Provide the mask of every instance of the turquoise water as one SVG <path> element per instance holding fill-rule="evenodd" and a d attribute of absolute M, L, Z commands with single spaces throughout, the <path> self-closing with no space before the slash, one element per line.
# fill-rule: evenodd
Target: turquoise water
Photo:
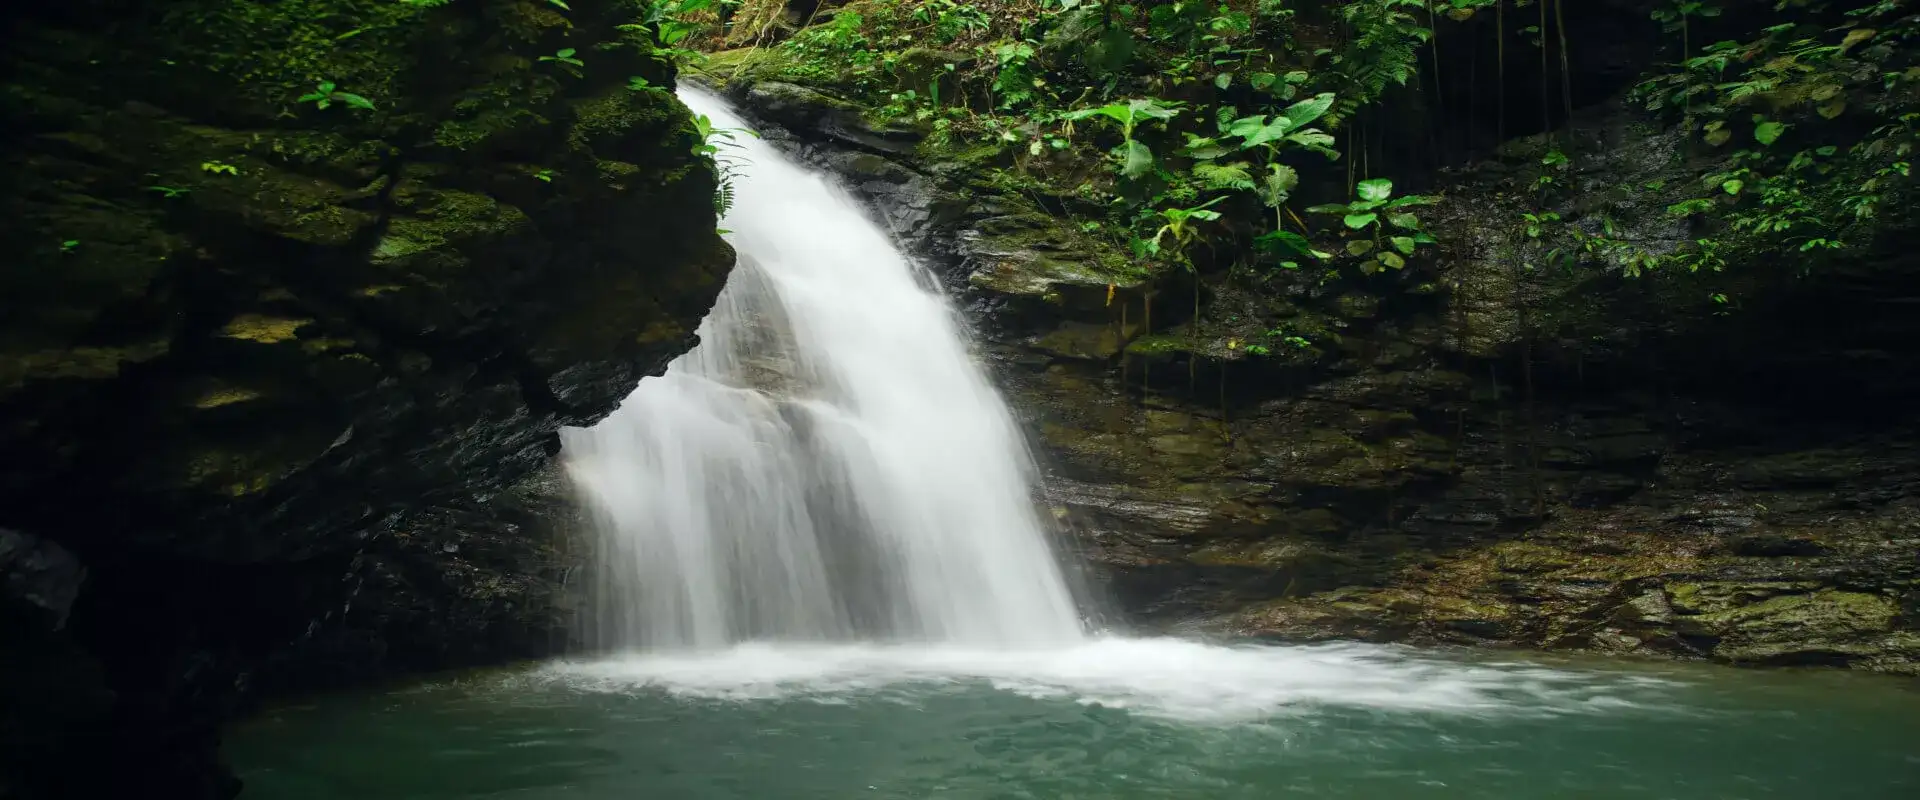
<path fill-rule="evenodd" d="M 633 657 L 464 676 L 390 692 L 329 697 L 272 711 L 231 731 L 228 749 L 254 800 L 437 798 L 995 798 L 1079 799 L 1328 797 L 1355 800 L 1486 798 L 1913 800 L 1920 797 L 1920 682 L 1831 672 L 1764 672 L 1722 668 L 1459 655 L 1374 646 L 1220 647 L 1180 641 L 1107 639 L 1068 649 L 1016 652 L 924 648 L 751 646 L 706 656 Z"/>

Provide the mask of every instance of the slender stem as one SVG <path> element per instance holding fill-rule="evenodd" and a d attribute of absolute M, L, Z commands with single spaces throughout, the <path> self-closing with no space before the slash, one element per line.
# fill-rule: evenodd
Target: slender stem
<path fill-rule="evenodd" d="M 1496 145 L 1504 143 L 1505 139 L 1504 132 L 1506 104 L 1505 83 L 1505 62 L 1504 58 L 1505 44 L 1504 32 L 1505 0 L 1498 0 L 1496 4 L 1497 50 L 1497 89 L 1498 105 L 1496 120 Z"/>
<path fill-rule="evenodd" d="M 1543 133 L 1548 133 L 1550 139 L 1553 128 L 1550 117 L 1551 104 L 1550 99 L 1550 72 L 1547 39 L 1548 26 L 1547 11 L 1548 0 L 1537 0 L 1539 11 L 1538 38 L 1541 62 L 1540 71 Z"/>
<path fill-rule="evenodd" d="M 1435 90 L 1436 113 L 1440 124 L 1432 127 L 1429 131 L 1443 129 L 1446 125 L 1444 86 L 1442 79 L 1440 54 L 1438 49 L 1439 27 L 1433 8 L 1433 1 L 1429 0 L 1428 7 L 1430 32 L 1429 41 L 1433 72 L 1433 83 Z M 1432 134 L 1437 138 L 1439 133 Z"/>
<path fill-rule="evenodd" d="M 1571 90 L 1571 77 L 1569 43 L 1564 14 L 1565 0 L 1555 0 L 1555 16 L 1559 39 L 1560 51 L 1561 77 L 1563 101 L 1566 117 L 1566 124 L 1570 126 L 1573 113 L 1573 102 Z M 1571 150 L 1571 136 L 1567 147 Z"/>

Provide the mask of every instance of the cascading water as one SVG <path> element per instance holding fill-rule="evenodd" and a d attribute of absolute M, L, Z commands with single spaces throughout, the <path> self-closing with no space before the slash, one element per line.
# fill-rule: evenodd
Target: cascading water
<path fill-rule="evenodd" d="M 710 648 L 747 640 L 905 640 L 989 646 L 1067 644 L 1084 636 L 1075 606 L 1029 492 L 1033 463 L 1002 399 L 973 363 L 953 311 L 842 189 L 755 139 L 744 140 L 735 205 L 724 221 L 740 262 L 700 331 L 701 344 L 671 364 L 664 376 L 644 382 L 613 415 L 592 428 L 564 431 L 565 462 L 597 517 L 601 537 L 595 589 L 599 645 L 620 648 Z M 682 89 L 682 100 L 721 127 L 745 127 L 721 101 L 698 90 Z"/>

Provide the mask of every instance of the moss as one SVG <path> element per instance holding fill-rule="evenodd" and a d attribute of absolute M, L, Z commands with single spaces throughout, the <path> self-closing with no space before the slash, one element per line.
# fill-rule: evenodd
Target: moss
<path fill-rule="evenodd" d="M 1776 595 L 1757 601 L 1680 619 L 1683 627 L 1723 636 L 1747 639 L 1812 638 L 1829 638 L 1890 631 L 1900 612 L 1897 604 L 1883 596 L 1830 589 L 1823 589 L 1810 593 Z"/>
<path fill-rule="evenodd" d="M 573 106 L 575 121 L 568 133 L 570 146 L 590 153 L 635 131 L 674 130 L 685 131 L 688 147 L 694 145 L 689 118 L 669 99 L 659 94 L 618 89 L 599 96 L 575 102 Z"/>
<path fill-rule="evenodd" d="M 1817 584 L 1802 582 L 1687 582 L 1671 584 L 1666 588 L 1672 606 L 1681 613 L 1708 616 L 1721 614 L 1783 594 L 1794 594 L 1813 590 Z"/>
<path fill-rule="evenodd" d="M 344 338 L 325 337 L 309 339 L 302 341 L 301 345 L 303 352 L 314 355 L 320 355 L 332 352 L 351 349 L 357 345 L 353 340 Z"/>
<path fill-rule="evenodd" d="M 1490 548 L 1488 554 L 1500 571 L 1518 573 L 1546 573 L 1573 566 L 1578 562 L 1573 555 L 1562 549 L 1534 542 L 1515 541 L 1502 543 Z"/>
<path fill-rule="evenodd" d="M 151 361 L 169 352 L 169 343 L 163 339 L 120 347 L 79 347 L 68 349 L 40 351 L 0 357 L 0 390 L 14 390 L 29 381 L 61 379 L 99 380 L 116 376 L 124 364 Z"/>
<path fill-rule="evenodd" d="M 470 192 L 424 189 L 407 192 L 404 202 L 411 214 L 393 217 L 383 238 L 376 245 L 372 254 L 372 263 L 386 265 L 404 264 L 407 270 L 432 283 L 441 275 L 461 268 L 467 264 L 467 256 L 460 252 L 462 247 L 479 246 L 509 235 L 530 224 L 530 219 L 519 208 L 501 203 L 488 196 Z"/>
<path fill-rule="evenodd" d="M 220 77 L 248 102 L 261 109 L 295 107 L 298 97 L 308 92 L 321 80 L 333 80 L 341 90 L 361 94 L 377 104 L 388 103 L 397 95 L 407 46 L 436 11 L 390 0 L 199 0 L 172 4 L 163 19 L 167 41 L 177 44 L 173 53 L 176 71 L 198 67 Z"/>
<path fill-rule="evenodd" d="M 246 402 L 264 397 L 265 393 L 252 388 L 232 386 L 222 386 L 210 390 L 201 395 L 192 402 L 193 407 L 204 410 Z"/>
<path fill-rule="evenodd" d="M 1166 334 L 1152 334 L 1138 337 L 1128 343 L 1126 350 L 1129 354 L 1145 356 L 1159 356 L 1190 352 L 1194 349 L 1191 343 L 1183 337 Z"/>
<path fill-rule="evenodd" d="M 220 335 L 226 338 L 239 339 L 267 344 L 278 343 L 295 339 L 300 328 L 314 321 L 310 319 L 293 319 L 254 314 L 244 314 L 229 321 L 221 330 Z"/>

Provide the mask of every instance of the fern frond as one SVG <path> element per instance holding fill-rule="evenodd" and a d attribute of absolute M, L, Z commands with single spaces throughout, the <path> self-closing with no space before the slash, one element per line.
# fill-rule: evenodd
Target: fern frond
<path fill-rule="evenodd" d="M 1193 175 L 1206 190 L 1251 190 L 1255 188 L 1255 183 L 1244 162 L 1237 162 L 1223 165 L 1203 162 L 1195 165 L 1191 170 Z"/>

